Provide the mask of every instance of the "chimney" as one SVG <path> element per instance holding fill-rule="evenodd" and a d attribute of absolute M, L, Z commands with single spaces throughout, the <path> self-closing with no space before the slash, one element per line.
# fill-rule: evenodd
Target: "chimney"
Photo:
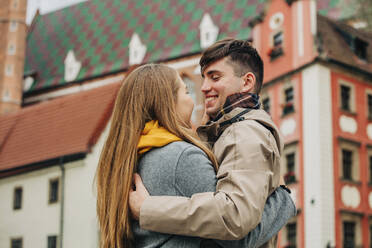
<path fill-rule="evenodd" d="M 1 0 L 0 17 L 0 99 L 0 115 L 17 111 L 21 108 L 22 100 L 23 79 L 26 42 L 26 33 L 27 27 L 25 22 L 27 5 L 27 0 Z"/>

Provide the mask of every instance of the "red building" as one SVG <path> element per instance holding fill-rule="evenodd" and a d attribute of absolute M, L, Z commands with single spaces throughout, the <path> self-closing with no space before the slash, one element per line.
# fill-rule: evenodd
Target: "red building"
<path fill-rule="evenodd" d="M 280 238 L 280 246 L 317 247 L 370 247 L 372 232 L 371 212 L 372 208 L 372 122 L 372 35 L 353 28 L 341 22 L 334 21 L 317 14 L 315 1 L 291 1 L 273 0 L 262 18 L 253 24 L 253 41 L 263 58 L 265 65 L 265 85 L 262 96 L 263 104 L 279 127 L 285 139 L 285 148 L 283 158 L 283 172 L 287 181 L 294 193 L 299 211 L 298 216 L 287 225 Z"/>

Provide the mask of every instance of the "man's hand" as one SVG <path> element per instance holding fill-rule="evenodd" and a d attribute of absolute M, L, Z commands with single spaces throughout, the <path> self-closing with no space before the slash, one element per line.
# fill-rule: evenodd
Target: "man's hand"
<path fill-rule="evenodd" d="M 138 220 L 140 215 L 140 210 L 143 203 L 146 198 L 149 197 L 149 194 L 145 187 L 139 174 L 135 173 L 133 179 L 135 187 L 136 190 L 131 190 L 129 194 L 129 207 L 131 211 L 132 215 L 134 219 Z"/>

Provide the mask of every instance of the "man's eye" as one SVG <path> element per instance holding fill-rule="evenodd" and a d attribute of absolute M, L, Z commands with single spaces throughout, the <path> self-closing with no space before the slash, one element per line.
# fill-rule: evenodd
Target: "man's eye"
<path fill-rule="evenodd" d="M 214 76 L 211 78 L 213 81 L 217 81 L 220 77 L 218 76 Z"/>

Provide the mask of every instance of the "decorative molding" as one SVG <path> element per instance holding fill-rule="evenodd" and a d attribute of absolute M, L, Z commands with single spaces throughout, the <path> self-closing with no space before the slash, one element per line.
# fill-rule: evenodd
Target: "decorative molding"
<path fill-rule="evenodd" d="M 368 196 L 368 201 L 370 209 L 372 209 L 372 192 L 370 192 Z"/>
<path fill-rule="evenodd" d="M 342 131 L 350 133 L 355 134 L 357 130 L 357 122 L 353 118 L 343 115 L 342 115 L 339 120 L 339 124 Z"/>
<path fill-rule="evenodd" d="M 145 56 L 147 48 L 141 41 L 141 40 L 138 34 L 137 33 L 133 33 L 129 45 L 129 65 L 140 64 L 141 64 Z"/>
<path fill-rule="evenodd" d="M 337 141 L 341 142 L 348 143 L 355 146 L 360 147 L 361 145 L 362 144 L 358 141 L 349 139 L 350 138 L 345 138 L 340 136 L 336 138 L 339 140 Z"/>
<path fill-rule="evenodd" d="M 280 126 L 280 130 L 283 135 L 286 136 L 290 135 L 294 133 L 296 129 L 296 121 L 292 118 L 291 118 L 283 121 Z"/>
<path fill-rule="evenodd" d="M 367 130 L 367 132 L 366 130 L 368 138 L 371 140 L 372 140 L 372 123 L 370 123 L 369 125 L 368 123 Z"/>
<path fill-rule="evenodd" d="M 211 17 L 209 13 L 205 13 L 203 17 L 199 26 L 200 32 L 200 44 L 201 48 L 206 48 L 213 44 L 217 39 L 219 31 L 219 30 L 218 26 L 214 24 Z"/>
<path fill-rule="evenodd" d="M 77 78 L 81 68 L 81 62 L 77 60 L 73 51 L 74 50 L 69 50 L 66 57 L 64 62 L 65 66 L 65 71 L 64 78 L 66 82 L 70 82 L 75 80 Z"/>
<path fill-rule="evenodd" d="M 272 30 L 275 30 L 283 26 L 284 20 L 284 14 L 282 12 L 278 12 L 274 14 L 270 17 L 269 25 Z"/>
<path fill-rule="evenodd" d="M 355 187 L 346 185 L 342 187 L 341 192 L 341 196 L 343 204 L 347 207 L 356 208 L 360 205 L 360 203 L 361 199 L 359 190 Z"/>

